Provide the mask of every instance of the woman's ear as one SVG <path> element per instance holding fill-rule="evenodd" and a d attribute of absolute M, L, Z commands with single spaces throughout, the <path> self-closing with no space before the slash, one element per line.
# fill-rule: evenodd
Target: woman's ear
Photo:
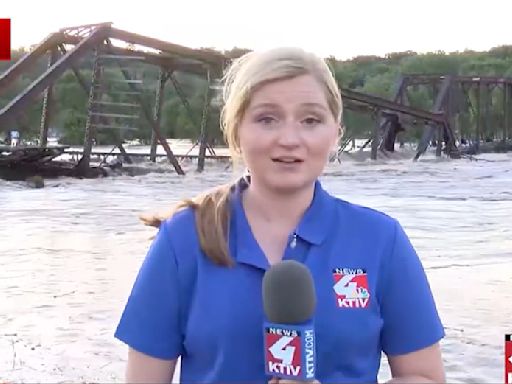
<path fill-rule="evenodd" d="M 345 127 L 342 121 L 340 124 L 339 122 L 338 139 L 342 139 L 345 133 Z"/>
<path fill-rule="evenodd" d="M 338 149 L 338 145 L 340 144 L 343 137 L 345 131 L 344 127 L 342 123 L 341 123 L 337 125 L 337 133 L 335 136 L 334 141 L 332 147 L 335 151 L 336 150 Z"/>

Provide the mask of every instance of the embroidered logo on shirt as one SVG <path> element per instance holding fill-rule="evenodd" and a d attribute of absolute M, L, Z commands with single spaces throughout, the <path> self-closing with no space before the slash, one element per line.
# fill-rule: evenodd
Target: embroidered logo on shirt
<path fill-rule="evenodd" d="M 333 270 L 334 284 L 333 288 L 336 295 L 336 303 L 339 308 L 365 308 L 369 305 L 370 294 L 368 288 L 368 282 L 366 270 L 359 268 L 336 268 Z"/>

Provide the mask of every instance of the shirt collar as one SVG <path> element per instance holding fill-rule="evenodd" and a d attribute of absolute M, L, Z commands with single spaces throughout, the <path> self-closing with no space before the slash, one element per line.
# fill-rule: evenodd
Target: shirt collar
<path fill-rule="evenodd" d="M 328 234 L 329 230 L 335 210 L 334 211 L 333 197 L 324 190 L 319 180 L 315 181 L 314 195 L 310 205 L 304 214 L 295 232 L 298 236 L 315 245 L 319 245 L 324 241 Z"/>
<path fill-rule="evenodd" d="M 232 189 L 231 196 L 231 202 L 232 212 L 230 225 L 232 229 L 233 250 L 237 260 L 264 269 L 269 267 L 268 261 L 258 245 L 253 235 L 242 204 L 241 194 L 247 186 L 246 180 L 240 182 Z M 295 231 L 295 234 L 304 240 L 315 245 L 320 245 L 326 238 L 330 229 L 335 212 L 333 201 L 335 199 L 324 190 L 320 182 L 317 180 L 314 187 L 314 195 L 311 203 L 304 214 Z"/>

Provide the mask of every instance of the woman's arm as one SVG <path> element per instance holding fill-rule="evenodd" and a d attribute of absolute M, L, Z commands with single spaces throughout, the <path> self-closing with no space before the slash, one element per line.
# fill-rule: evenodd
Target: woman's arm
<path fill-rule="evenodd" d="M 176 257 L 171 243 L 168 225 L 164 223 L 160 228 L 140 268 L 115 332 L 115 337 L 129 347 L 127 365 L 125 369 L 127 383 L 171 383 L 178 357 L 182 354 L 183 344 L 183 339 L 181 327 L 181 311 L 180 302 L 184 302 L 180 294 L 179 276 Z"/>
<path fill-rule="evenodd" d="M 390 383 L 445 383 L 445 376 L 439 341 L 446 335 L 441 321 L 425 270 L 420 259 L 407 235 L 399 223 L 395 221 L 395 235 L 391 253 L 383 264 L 381 312 L 384 323 L 381 334 L 382 348 L 388 359 L 393 379 Z"/>
<path fill-rule="evenodd" d="M 402 355 L 388 356 L 388 359 L 393 379 L 387 382 L 390 383 L 445 383 L 446 381 L 444 369 L 439 342 L 429 347 L 417 351 Z"/>
<path fill-rule="evenodd" d="M 128 360 L 126 370 L 126 383 L 150 383 L 152 384 L 157 383 L 171 383 L 174 373 L 177 360 L 166 360 L 155 358 L 137 351 L 132 348 L 129 348 L 128 355 Z"/>

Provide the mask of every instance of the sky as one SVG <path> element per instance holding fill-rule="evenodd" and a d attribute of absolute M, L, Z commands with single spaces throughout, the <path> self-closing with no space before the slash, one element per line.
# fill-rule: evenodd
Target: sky
<path fill-rule="evenodd" d="M 11 18 L 12 31 L 11 42 L 13 48 L 28 47 L 41 41 L 49 34 L 64 27 L 101 22 L 113 22 L 114 27 L 153 37 L 194 48 L 209 47 L 223 50 L 238 47 L 258 50 L 280 45 L 299 46 L 323 56 L 334 56 L 339 59 L 347 59 L 360 55 L 383 55 L 387 53 L 411 50 L 418 52 L 445 51 L 484 50 L 501 45 L 512 45 L 512 0 L 335 0 L 145 0 L 136 2 L 116 0 L 89 0 L 81 2 L 70 0 L 1 0 L 0 18 Z"/>

